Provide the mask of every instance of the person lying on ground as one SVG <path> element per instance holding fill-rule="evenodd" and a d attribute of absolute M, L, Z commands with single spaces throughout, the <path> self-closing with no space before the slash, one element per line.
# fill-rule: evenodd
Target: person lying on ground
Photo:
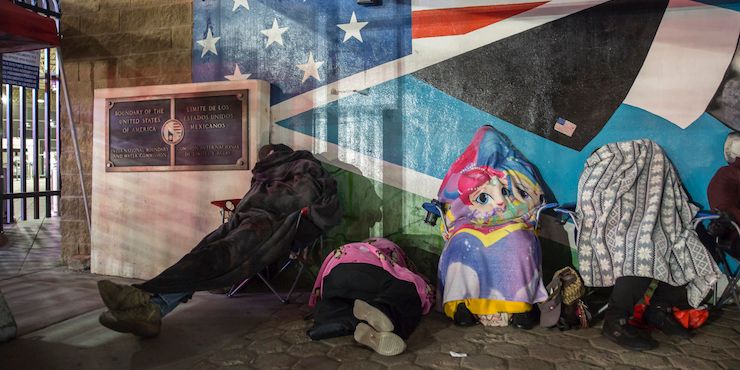
<path fill-rule="evenodd" d="M 402 249 L 388 239 L 376 238 L 362 242 L 343 245 L 328 255 L 322 265 L 309 302 L 309 306 L 315 306 L 313 327 L 306 334 L 314 340 L 318 340 L 353 334 L 356 341 L 371 348 L 381 355 L 390 356 L 402 353 L 406 346 L 404 340 L 408 338 L 418 325 L 422 316 L 430 311 L 434 300 L 433 290 L 424 277 L 415 272 Z"/>

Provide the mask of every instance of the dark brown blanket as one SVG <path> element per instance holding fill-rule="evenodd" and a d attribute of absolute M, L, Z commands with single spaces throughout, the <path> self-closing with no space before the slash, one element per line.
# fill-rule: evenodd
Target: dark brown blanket
<path fill-rule="evenodd" d="M 311 240 L 339 223 L 341 217 L 336 190 L 336 182 L 314 157 L 308 151 L 293 151 L 285 145 L 271 146 L 276 150 L 254 166 L 251 188 L 236 207 L 234 214 L 230 221 L 224 224 L 203 239 L 196 247 L 179 261 L 154 278 L 139 285 L 141 289 L 153 293 L 167 293 L 209 290 L 228 286 L 242 278 L 254 275 L 287 254 L 297 238 L 303 241 Z M 309 209 L 307 215 L 299 225 L 298 221 L 301 211 L 305 206 Z M 260 155 L 266 155 L 267 151 L 262 150 Z"/>

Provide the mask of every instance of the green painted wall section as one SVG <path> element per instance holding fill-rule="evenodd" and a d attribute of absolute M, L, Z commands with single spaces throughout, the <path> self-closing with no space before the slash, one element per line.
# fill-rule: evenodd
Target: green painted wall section
<path fill-rule="evenodd" d="M 444 246 L 444 240 L 440 235 L 438 227 L 429 226 L 423 222 L 426 212 L 421 208 L 421 204 L 428 200 L 420 196 L 367 178 L 324 162 L 325 167 L 337 181 L 340 204 L 343 210 L 342 222 L 329 232 L 322 248 L 315 249 L 316 270 L 330 251 L 344 244 L 363 240 L 372 237 L 383 236 L 395 242 L 404 250 L 419 272 L 430 278 L 432 281 L 436 280 L 438 259 Z M 555 271 L 567 265 L 572 265 L 572 255 L 569 247 L 541 237 L 543 256 L 543 274 L 547 282 Z"/>
<path fill-rule="evenodd" d="M 370 179 L 326 163 L 325 167 L 337 181 L 340 202 L 343 212 L 342 222 L 330 231 L 320 252 L 321 260 L 332 250 L 344 244 L 364 240 L 371 237 L 385 237 L 395 242 L 404 250 L 420 272 L 431 278 L 435 278 L 439 255 L 444 245 L 444 241 L 436 228 L 423 223 L 426 213 L 420 205 L 427 200 L 420 196 Z"/>

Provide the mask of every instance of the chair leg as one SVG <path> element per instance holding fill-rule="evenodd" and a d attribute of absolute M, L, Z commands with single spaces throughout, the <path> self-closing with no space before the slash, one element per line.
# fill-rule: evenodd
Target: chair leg
<path fill-rule="evenodd" d="M 253 277 L 248 277 L 250 278 L 246 278 L 239 283 L 234 285 L 229 291 L 226 296 L 230 298 L 232 297 L 238 293 L 242 288 L 245 285 L 250 281 L 251 281 Z"/>
<path fill-rule="evenodd" d="M 295 262 L 295 260 L 293 259 L 288 259 L 285 263 L 280 269 L 272 278 L 273 279 L 278 277 L 284 270 Z"/>
<path fill-rule="evenodd" d="M 287 300 L 281 297 L 280 295 L 275 289 L 269 281 L 260 273 L 256 274 L 263 282 L 272 292 L 282 303 L 287 303 Z"/>
<path fill-rule="evenodd" d="M 285 299 L 283 303 L 289 303 L 290 299 L 291 296 L 295 289 L 300 278 L 302 273 L 303 273 L 305 266 L 302 262 L 299 262 L 299 270 Z"/>
<path fill-rule="evenodd" d="M 738 307 L 740 310 L 740 305 L 737 298 L 736 286 L 740 280 L 740 274 L 736 274 L 736 275 L 728 278 L 728 284 L 724 290 L 718 301 L 715 305 L 715 307 L 720 308 L 731 298 L 735 298 L 736 304 L 738 304 Z"/>

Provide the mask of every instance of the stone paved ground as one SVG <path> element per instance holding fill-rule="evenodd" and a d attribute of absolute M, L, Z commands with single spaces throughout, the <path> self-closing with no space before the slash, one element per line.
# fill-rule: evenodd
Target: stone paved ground
<path fill-rule="evenodd" d="M 563 332 L 539 328 L 529 331 L 511 328 L 457 327 L 439 313 L 433 313 L 423 318 L 420 326 L 408 341 L 407 351 L 399 356 L 389 357 L 380 356 L 353 341 L 350 336 L 322 341 L 311 341 L 304 333 L 311 323 L 302 319 L 309 310 L 305 305 L 292 304 L 277 308 L 271 319 L 259 325 L 254 331 L 216 351 L 195 365 L 193 369 L 384 369 L 455 368 L 478 369 L 642 369 L 740 369 L 740 311 L 733 307 L 726 309 L 721 318 L 701 329 L 695 337 L 689 340 L 673 339 L 659 333 L 653 333 L 661 345 L 657 350 L 639 353 L 625 350 L 601 336 L 599 328 Z M 453 358 L 449 351 L 467 353 L 466 358 Z"/>
<path fill-rule="evenodd" d="M 456 368 L 479 369 L 576 369 L 599 368 L 620 369 L 635 368 L 740 369 L 740 311 L 733 307 L 726 309 L 724 316 L 706 326 L 692 340 L 678 340 L 655 334 L 662 346 L 654 351 L 640 353 L 626 351 L 600 336 L 598 328 L 564 332 L 542 329 L 523 331 L 511 328 L 457 327 L 436 312 L 424 317 L 420 326 L 409 340 L 407 353 L 392 357 L 379 356 L 347 337 L 313 343 L 304 333 L 311 323 L 302 319 L 310 310 L 302 303 L 282 305 L 269 293 L 249 293 L 233 299 L 207 293 L 197 293 L 193 301 L 180 307 L 164 320 L 161 336 L 153 339 L 141 339 L 107 330 L 97 323 L 97 317 L 104 307 L 96 292 L 94 281 L 105 277 L 54 270 L 59 253 L 58 235 L 53 226 L 46 230 L 38 223 L 17 225 L 17 232 L 8 231 L 11 242 L 0 250 L 0 286 L 19 323 L 19 330 L 28 334 L 0 346 L 0 369 L 199 369 L 381 369 Z M 30 324 L 30 318 L 42 316 L 46 319 L 42 325 Z M 452 358 L 449 351 L 467 353 L 466 358 Z M 305 302 L 306 293 L 296 297 L 296 301 Z"/>

